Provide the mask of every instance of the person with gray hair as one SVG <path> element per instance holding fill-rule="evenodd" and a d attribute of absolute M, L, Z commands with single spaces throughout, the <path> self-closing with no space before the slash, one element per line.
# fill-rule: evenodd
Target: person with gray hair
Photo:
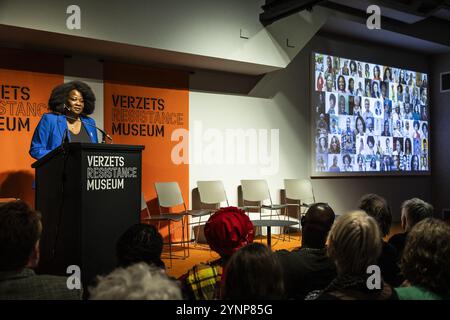
<path fill-rule="evenodd" d="M 126 268 L 118 268 L 106 276 L 98 278 L 98 283 L 94 288 L 90 288 L 90 299 L 93 300 L 182 300 L 182 295 L 181 290 L 176 281 L 170 279 L 162 269 L 155 266 L 151 266 L 146 263 L 141 262 L 130 266 Z"/>
<path fill-rule="evenodd" d="M 377 223 L 374 218 L 368 215 L 363 211 L 358 210 L 343 215 L 336 220 L 328 236 L 328 254 L 335 264 L 337 269 L 337 277 L 316 297 L 321 300 L 382 300 L 395 299 L 396 295 L 391 287 L 379 277 L 379 287 L 369 288 L 368 283 L 368 279 L 371 274 L 368 270 L 368 267 L 376 264 L 382 250 L 381 233 Z M 309 295 L 307 299 L 312 298 Z"/>
<path fill-rule="evenodd" d="M 406 240 L 407 235 L 412 228 L 419 222 L 427 218 L 432 218 L 434 209 L 432 205 L 418 198 L 413 198 L 403 202 L 401 206 L 401 224 L 404 231 L 403 233 L 396 234 L 391 237 L 388 242 L 390 244 L 396 248 L 400 258 L 402 253 L 405 246 Z"/>

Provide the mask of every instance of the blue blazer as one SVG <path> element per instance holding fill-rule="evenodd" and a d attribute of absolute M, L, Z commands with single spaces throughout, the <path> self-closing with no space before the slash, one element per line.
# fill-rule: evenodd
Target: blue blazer
<path fill-rule="evenodd" d="M 34 132 L 29 152 L 30 155 L 37 160 L 41 158 L 54 149 L 61 145 L 64 133 L 68 128 L 66 119 L 64 115 L 59 115 L 52 113 L 47 113 L 42 116 Z M 89 117 L 81 116 L 80 119 L 88 125 L 84 125 L 84 126 L 88 133 L 90 138 L 93 143 L 98 143 L 98 137 L 94 119 Z M 70 140 L 70 134 L 68 134 L 69 142 Z"/>

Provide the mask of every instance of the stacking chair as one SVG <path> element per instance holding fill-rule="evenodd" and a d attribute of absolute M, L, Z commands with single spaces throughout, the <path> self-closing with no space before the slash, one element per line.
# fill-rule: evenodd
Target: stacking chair
<path fill-rule="evenodd" d="M 301 218 L 306 209 L 312 204 L 315 203 L 315 198 L 310 180 L 306 179 L 285 179 L 284 182 L 286 197 L 286 202 L 289 200 L 295 201 L 295 203 L 285 203 L 289 206 L 297 206 L 297 215 L 299 223 L 299 229 L 301 229 Z"/>
<path fill-rule="evenodd" d="M 186 216 L 196 217 L 200 219 L 200 217 L 211 214 L 211 210 L 187 210 L 187 208 L 180 189 L 177 182 L 159 182 L 154 184 L 157 192 L 160 211 L 161 213 L 161 208 L 168 208 L 183 205 L 184 211 L 177 213 Z M 184 240 L 184 228 L 183 230 L 183 241 L 180 243 L 188 245 L 187 246 L 188 257 L 189 255 L 189 245 L 190 239 Z M 186 237 L 190 236 L 189 235 L 189 230 L 186 230 Z M 191 224 L 188 223 L 186 227 Z"/>
<path fill-rule="evenodd" d="M 151 215 L 145 200 L 144 194 L 142 194 L 141 199 L 141 211 L 146 210 L 146 217 L 141 220 L 144 221 L 150 221 L 148 222 L 157 221 L 158 223 L 158 229 L 159 231 L 161 222 L 167 222 L 168 226 L 168 242 L 166 243 L 169 247 L 169 258 L 170 268 L 172 268 L 172 257 L 173 259 L 172 250 L 172 245 L 175 244 L 172 240 L 171 235 L 171 222 L 182 222 L 182 239 L 184 239 L 184 221 L 185 213 L 168 213 L 153 215 Z M 187 258 L 185 252 L 183 249 L 183 258 Z"/>
<path fill-rule="evenodd" d="M 242 191 L 244 203 L 245 208 L 250 209 L 258 209 L 260 214 L 260 220 L 262 217 L 262 209 L 269 210 L 270 212 L 270 217 L 272 217 L 272 212 L 281 210 L 287 208 L 287 204 L 273 204 L 268 185 L 266 180 L 241 180 Z M 259 202 L 261 205 L 253 206 L 246 206 L 244 201 Z M 268 200 L 269 203 L 263 203 Z"/>
<path fill-rule="evenodd" d="M 199 192 L 201 205 L 214 206 L 216 210 L 220 208 L 221 203 L 225 202 L 228 207 L 229 205 L 228 199 L 222 181 L 197 181 L 197 187 Z M 197 234 L 195 239 L 197 244 L 200 229 L 201 221 L 201 217 L 199 217 L 197 228 Z"/>

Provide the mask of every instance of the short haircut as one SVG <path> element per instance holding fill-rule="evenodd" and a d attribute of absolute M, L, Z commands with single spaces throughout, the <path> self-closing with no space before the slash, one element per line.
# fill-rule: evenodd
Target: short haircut
<path fill-rule="evenodd" d="M 432 205 L 418 198 L 413 198 L 403 202 L 401 206 L 402 214 L 405 213 L 407 222 L 408 228 L 412 228 L 416 224 L 422 220 L 433 217 L 433 213 L 434 209 Z"/>
<path fill-rule="evenodd" d="M 68 98 L 70 91 L 75 90 L 79 91 L 82 95 L 84 102 L 83 114 L 88 115 L 93 113 L 95 109 L 95 102 L 96 98 L 92 90 L 86 83 L 79 81 L 72 81 L 70 82 L 61 84 L 54 88 L 50 96 L 48 104 L 51 111 L 55 111 L 60 113 L 64 113 L 64 105 Z"/>
<path fill-rule="evenodd" d="M 392 221 L 392 217 L 391 210 L 386 200 L 382 197 L 378 195 L 374 194 L 365 194 L 359 201 L 358 208 L 366 212 L 370 216 L 376 220 L 378 224 L 383 237 L 389 234 L 390 229 Z"/>
<path fill-rule="evenodd" d="M 0 271 L 13 271 L 22 269 L 26 266 L 35 246 L 41 235 L 42 229 L 40 213 L 30 208 L 26 202 L 20 200 L 10 202 L 0 206 Z"/>
<path fill-rule="evenodd" d="M 408 281 L 413 285 L 422 287 L 444 296 L 449 294 L 450 286 L 450 226 L 444 222 L 433 218 L 427 218 L 417 223 L 408 234 L 400 265 L 403 274 Z"/>
<path fill-rule="evenodd" d="M 161 259 L 161 255 L 163 248 L 163 238 L 155 226 L 146 224 L 135 224 L 125 231 L 120 237 L 116 245 L 116 254 L 118 262 L 118 266 L 126 267 L 139 262 L 144 262 L 164 268 L 164 264 Z"/>
<path fill-rule="evenodd" d="M 239 249 L 229 260 L 226 267 L 226 274 L 222 292 L 225 299 L 241 300 L 256 299 L 260 300 L 275 299 L 282 299 L 284 294 L 284 286 L 282 268 L 277 256 L 269 249 L 264 245 L 260 243 L 253 243 Z"/>
<path fill-rule="evenodd" d="M 382 249 L 381 234 L 378 226 L 375 220 L 363 211 L 358 210 L 343 215 L 338 218 L 331 229 L 328 238 L 329 242 L 328 249 L 328 254 L 335 262 L 339 274 L 365 274 L 368 266 L 376 263 L 380 254 Z"/>
<path fill-rule="evenodd" d="M 336 102 L 336 96 L 334 94 L 330 94 L 329 98 L 330 102 L 332 99 L 335 105 Z"/>
<path fill-rule="evenodd" d="M 302 232 L 302 242 L 303 246 L 308 246 L 317 248 L 321 248 L 325 247 L 325 245 L 328 233 L 330 230 L 335 218 L 335 214 L 332 208 L 328 204 L 324 203 L 315 203 L 310 206 L 307 211 L 305 215 L 301 218 Z"/>
<path fill-rule="evenodd" d="M 118 268 L 105 277 L 98 277 L 98 282 L 96 286 L 89 289 L 90 293 L 90 299 L 95 300 L 182 300 L 181 290 L 178 284 L 167 276 L 164 271 L 159 268 L 143 263 L 139 263 L 125 268 Z"/>

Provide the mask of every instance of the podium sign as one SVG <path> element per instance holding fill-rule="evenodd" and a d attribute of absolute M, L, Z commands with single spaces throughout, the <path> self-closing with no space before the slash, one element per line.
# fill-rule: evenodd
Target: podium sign
<path fill-rule="evenodd" d="M 36 209 L 42 213 L 43 230 L 40 244 L 41 248 L 41 259 L 38 272 L 69 276 L 67 268 L 72 265 L 80 267 L 83 286 L 91 285 L 95 276 L 108 273 L 116 267 L 115 245 L 119 237 L 126 229 L 140 221 L 141 201 L 141 154 L 143 146 L 97 144 L 87 143 L 69 143 L 54 150 L 31 166 L 36 169 Z"/>

